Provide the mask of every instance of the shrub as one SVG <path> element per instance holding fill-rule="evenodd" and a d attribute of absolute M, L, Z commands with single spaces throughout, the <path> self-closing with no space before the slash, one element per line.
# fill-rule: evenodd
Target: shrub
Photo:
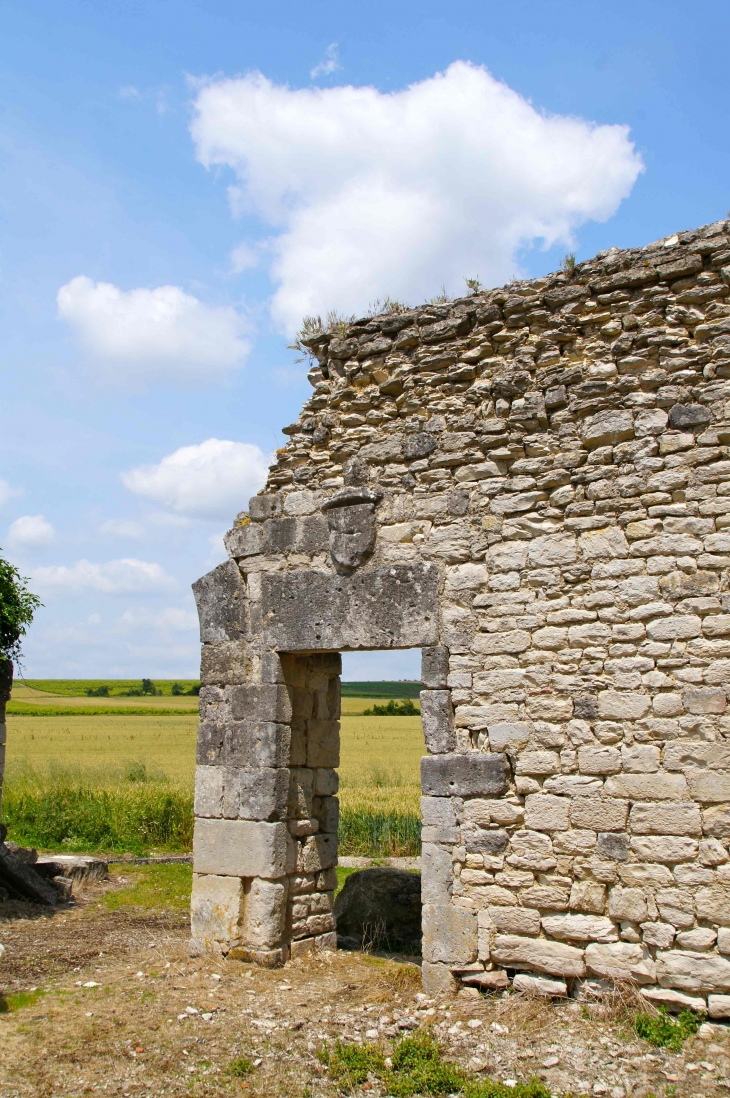
<path fill-rule="evenodd" d="M 674 1051 L 679 1051 L 687 1038 L 695 1034 L 704 1020 L 703 1016 L 694 1011 L 687 1009 L 681 1012 L 675 1020 L 668 1015 L 665 1008 L 660 1006 L 656 1015 L 642 1012 L 637 1013 L 634 1019 L 634 1028 L 637 1034 L 650 1044 L 656 1047 L 666 1047 Z"/>
<path fill-rule="evenodd" d="M 42 604 L 37 596 L 28 591 L 26 586 L 28 579 L 20 576 L 17 569 L 0 556 L 0 656 L 6 659 L 17 661 L 21 658 L 21 641 L 26 634 L 36 611 Z"/>
<path fill-rule="evenodd" d="M 392 699 L 383 705 L 374 704 L 371 708 L 363 710 L 363 715 L 392 716 L 417 716 L 421 713 L 410 698 L 399 702 Z"/>

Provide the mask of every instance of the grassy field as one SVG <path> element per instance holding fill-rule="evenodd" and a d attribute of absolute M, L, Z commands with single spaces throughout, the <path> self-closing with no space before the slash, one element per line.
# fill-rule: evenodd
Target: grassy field
<path fill-rule="evenodd" d="M 68 714 L 28 716 L 9 713 L 3 816 L 15 840 L 48 849 L 128 851 L 139 855 L 150 850 L 189 850 L 192 837 L 192 793 L 197 723 L 197 698 L 144 698 L 152 712 L 134 716 L 141 699 L 118 699 L 118 704 L 98 715 L 76 715 L 87 699 L 66 695 Z M 340 835 L 343 854 L 418 854 L 420 847 L 419 800 L 419 765 L 424 746 L 419 717 L 364 717 L 362 713 L 375 699 L 343 697 L 340 780 L 341 822 Z M 24 686 L 17 684 L 12 698 L 25 700 Z M 173 716 L 163 712 L 175 703 Z M 100 699 L 88 699 L 98 707 Z"/>

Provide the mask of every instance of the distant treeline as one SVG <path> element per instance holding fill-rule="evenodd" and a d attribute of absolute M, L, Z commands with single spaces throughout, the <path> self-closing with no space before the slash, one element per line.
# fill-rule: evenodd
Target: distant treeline
<path fill-rule="evenodd" d="M 149 679 L 123 680 L 76 680 L 72 679 L 50 680 L 26 679 L 22 678 L 17 681 L 32 689 L 58 695 L 78 697 L 134 697 L 198 695 L 201 683 L 197 680 L 153 680 Z"/>
<path fill-rule="evenodd" d="M 417 699 L 423 687 L 420 682 L 408 681 L 378 681 L 374 682 L 341 682 L 341 692 L 343 697 L 389 698 L 400 699 Z"/>

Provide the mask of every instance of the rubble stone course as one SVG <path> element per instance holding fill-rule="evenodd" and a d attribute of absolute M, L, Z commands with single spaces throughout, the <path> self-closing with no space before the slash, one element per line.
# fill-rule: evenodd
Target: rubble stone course
<path fill-rule="evenodd" d="M 723 221 L 630 251 L 608 250 L 572 270 L 451 301 L 364 319 L 311 338 L 313 392 L 260 493 L 226 536 L 230 560 L 196 583 L 203 644 L 193 923 L 194 946 L 274 964 L 311 950 L 334 948 L 340 655 L 342 649 L 423 648 L 423 841 L 424 983 L 431 992 L 465 983 L 498 989 L 509 978 L 546 994 L 590 995 L 616 979 L 633 979 L 660 1003 L 707 1005 L 713 1017 L 730 1017 L 730 712 L 730 223 Z"/>

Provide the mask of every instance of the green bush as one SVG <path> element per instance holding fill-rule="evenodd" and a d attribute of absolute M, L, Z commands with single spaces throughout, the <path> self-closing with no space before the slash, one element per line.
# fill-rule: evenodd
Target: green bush
<path fill-rule="evenodd" d="M 398 702 L 391 699 L 386 704 L 382 705 L 375 704 L 370 708 L 364 710 L 362 715 L 385 716 L 416 716 L 420 715 L 420 710 L 414 705 L 412 700 L 408 699 Z"/>
<path fill-rule="evenodd" d="M 671 1018 L 663 1007 L 659 1007 L 658 1015 L 639 1013 L 634 1017 L 634 1029 L 639 1036 L 655 1047 L 666 1047 L 674 1051 L 679 1051 L 686 1039 L 697 1032 L 704 1019 L 703 1015 L 688 1009 L 681 1012 L 676 1019 Z"/>
<path fill-rule="evenodd" d="M 0 557 L 0 657 L 7 659 L 18 661 L 21 655 L 21 641 L 32 621 L 36 610 L 42 605 L 38 597 L 27 590 L 27 579 L 21 576 L 16 568 Z"/>

